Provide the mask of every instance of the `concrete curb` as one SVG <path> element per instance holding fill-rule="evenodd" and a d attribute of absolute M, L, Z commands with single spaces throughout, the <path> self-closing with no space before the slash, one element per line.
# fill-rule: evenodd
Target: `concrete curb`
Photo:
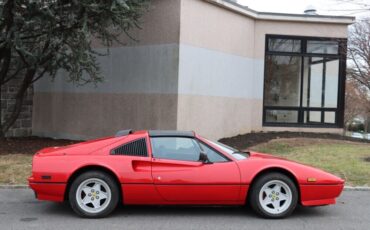
<path fill-rule="evenodd" d="M 344 189 L 344 191 L 370 191 L 370 187 L 360 186 L 355 187 L 349 186 L 345 186 Z"/>
<path fill-rule="evenodd" d="M 21 185 L 23 184 L 18 185 L 14 185 L 0 184 L 0 189 L 29 189 L 29 186 L 27 185 Z"/>
<path fill-rule="evenodd" d="M 27 185 L 21 185 L 23 184 L 18 185 L 14 185 L 0 184 L 0 189 L 29 189 L 29 186 Z M 344 189 L 344 191 L 370 191 L 370 187 L 360 186 L 355 187 L 349 186 L 345 186 Z"/>

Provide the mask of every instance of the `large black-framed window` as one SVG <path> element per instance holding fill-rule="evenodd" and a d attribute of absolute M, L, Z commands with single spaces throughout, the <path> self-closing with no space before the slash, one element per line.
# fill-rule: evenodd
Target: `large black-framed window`
<path fill-rule="evenodd" d="M 263 126 L 294 126 L 317 127 L 343 127 L 345 74 L 346 64 L 346 48 L 347 40 L 344 38 L 333 38 L 311 37 L 272 35 L 266 35 L 265 54 L 265 62 L 263 116 Z"/>

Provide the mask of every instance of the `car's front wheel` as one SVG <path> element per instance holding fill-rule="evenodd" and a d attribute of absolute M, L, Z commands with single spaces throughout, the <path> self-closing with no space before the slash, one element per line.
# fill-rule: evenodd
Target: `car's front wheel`
<path fill-rule="evenodd" d="M 256 213 L 264 217 L 269 218 L 283 218 L 289 216 L 294 210 L 297 204 L 298 200 L 298 194 L 297 189 L 294 183 L 290 178 L 283 174 L 279 173 L 270 173 L 262 176 L 254 183 L 251 189 L 250 197 L 249 201 L 252 208 Z"/>
<path fill-rule="evenodd" d="M 90 171 L 84 173 L 80 175 L 72 182 L 69 193 L 69 201 L 72 208 L 77 214 L 83 217 L 94 218 L 98 218 L 106 216 L 112 212 L 116 207 L 118 203 L 119 199 L 119 189 L 116 183 L 112 177 L 108 174 L 103 172 L 97 171 Z"/>

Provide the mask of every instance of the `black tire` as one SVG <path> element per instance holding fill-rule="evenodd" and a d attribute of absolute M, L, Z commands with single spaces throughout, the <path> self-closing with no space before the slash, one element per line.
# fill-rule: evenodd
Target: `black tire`
<path fill-rule="evenodd" d="M 120 195 L 120 191 L 118 186 L 114 178 L 108 174 L 104 172 L 100 171 L 89 171 L 84 173 L 83 173 L 76 177 L 72 183 L 70 187 L 68 197 L 69 195 L 69 202 L 71 207 L 75 213 L 82 217 L 87 218 L 100 218 L 104 217 L 108 215 L 113 211 L 114 211 L 118 204 Z M 79 206 L 76 199 L 76 195 L 79 185 L 85 181 L 93 178 L 100 179 L 106 183 L 109 187 L 111 191 L 111 198 L 109 203 L 106 208 L 96 213 L 91 213 L 84 210 Z"/>
<path fill-rule="evenodd" d="M 265 218 L 274 219 L 285 218 L 292 214 L 296 207 L 298 202 L 298 191 L 296 186 L 292 180 L 286 175 L 279 173 L 276 172 L 272 173 L 268 173 L 261 176 L 254 182 L 250 190 L 249 197 L 248 201 L 252 209 L 259 215 Z M 272 181 L 281 181 L 285 183 L 289 187 L 291 191 L 292 197 L 291 203 L 286 210 L 282 212 L 277 214 L 266 211 L 262 206 L 260 202 L 259 195 L 261 190 L 265 184 Z"/>

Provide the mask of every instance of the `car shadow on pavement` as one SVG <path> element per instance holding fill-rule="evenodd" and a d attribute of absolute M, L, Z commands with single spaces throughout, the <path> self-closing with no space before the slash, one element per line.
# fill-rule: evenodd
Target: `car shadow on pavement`
<path fill-rule="evenodd" d="M 154 216 L 187 216 L 191 217 L 194 216 L 213 216 L 226 217 L 230 216 L 234 217 L 238 216 L 243 217 L 251 217 L 258 218 L 258 216 L 252 211 L 250 207 L 238 207 L 213 206 L 209 207 L 195 206 L 129 206 L 125 207 L 121 206 L 114 212 L 113 216 L 143 216 L 147 215 Z M 319 207 L 313 208 L 298 206 L 294 212 L 289 218 L 300 218 L 305 216 L 310 217 L 321 217 L 325 213 L 324 209 Z"/>
<path fill-rule="evenodd" d="M 230 217 L 242 217 L 259 218 L 249 207 L 237 206 L 127 206 L 119 205 L 115 211 L 108 217 L 118 218 L 123 217 L 135 217 L 135 218 L 148 216 L 153 217 L 160 217 L 167 216 L 177 217 L 182 216 L 193 217 L 197 216 L 210 217 L 221 217 L 225 218 Z M 308 218 L 322 217 L 326 213 L 331 211 L 325 207 L 319 207 L 313 208 L 298 206 L 294 212 L 289 218 Z M 49 203 L 42 212 L 48 213 L 48 215 L 69 217 L 77 217 L 67 203 Z"/>

